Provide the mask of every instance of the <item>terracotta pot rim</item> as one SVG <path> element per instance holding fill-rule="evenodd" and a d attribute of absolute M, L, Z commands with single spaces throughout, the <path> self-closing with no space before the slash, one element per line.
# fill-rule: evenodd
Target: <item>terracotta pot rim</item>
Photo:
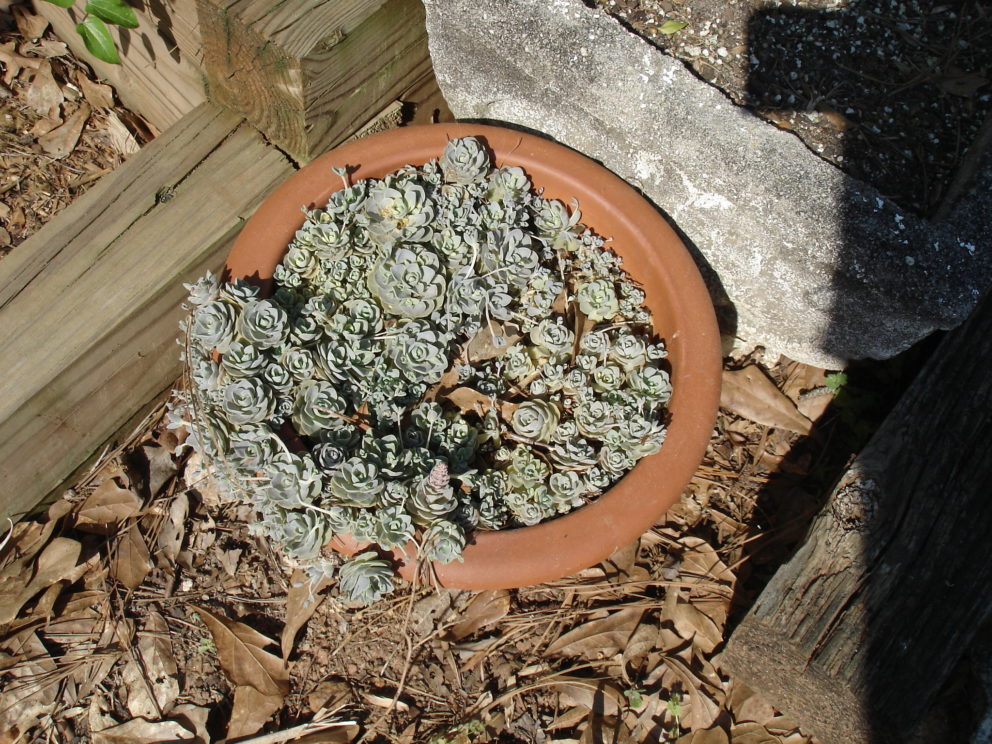
<path fill-rule="evenodd" d="M 616 238 L 616 249 L 627 263 L 639 266 L 630 274 L 645 287 L 656 325 L 670 351 L 673 393 L 669 406 L 670 422 L 662 451 L 640 461 L 630 473 L 593 502 L 570 513 L 531 527 L 473 533 L 462 562 L 434 566 L 437 578 L 445 586 L 468 589 L 507 588 L 536 584 L 565 576 L 597 563 L 644 532 L 675 502 L 697 468 L 709 440 L 718 407 L 721 366 L 719 336 L 710 296 L 686 247 L 658 211 L 625 182 L 594 161 L 557 143 L 520 131 L 486 125 L 452 123 L 403 128 L 387 131 L 344 145 L 320 157 L 297 172 L 267 197 L 239 234 L 225 268 L 225 279 L 245 277 L 265 285 L 304 218 L 301 207 L 322 207 L 332 193 L 343 186 L 331 167 L 348 167 L 353 180 L 381 176 L 407 164 L 419 165 L 439 156 L 448 139 L 479 135 L 496 155 L 496 165 L 519 165 L 551 198 L 578 197 L 583 222 L 605 237 Z M 413 574 L 415 549 L 411 544 L 406 551 L 392 551 L 402 574 L 409 579 Z M 349 555 L 362 546 L 338 539 L 331 544 Z"/>

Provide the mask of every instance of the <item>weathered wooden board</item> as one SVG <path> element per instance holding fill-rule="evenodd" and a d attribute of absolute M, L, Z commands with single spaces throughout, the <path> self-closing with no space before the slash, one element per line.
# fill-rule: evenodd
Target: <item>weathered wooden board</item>
<path fill-rule="evenodd" d="M 306 162 L 347 138 L 394 100 L 402 99 L 406 92 L 423 84 L 425 76 L 431 73 L 423 9 L 419 0 L 296 0 L 275 4 L 262 0 L 197 0 L 210 99 L 245 115 L 268 138 L 300 162 Z"/>
<path fill-rule="evenodd" d="M 778 571 L 729 641 L 722 664 L 826 744 L 877 744 L 912 742 L 934 698 L 992 610 L 992 553 L 987 546 L 992 529 L 992 451 L 987 442 L 992 425 L 992 295 L 985 298 L 968 322 L 948 336 L 832 494 L 795 556 Z"/>
<path fill-rule="evenodd" d="M 140 27 L 133 29 L 113 27 L 111 32 L 115 39 L 121 59 L 121 65 L 108 64 L 94 58 L 86 49 L 75 28 L 82 15 L 78 8 L 65 9 L 43 0 L 35 0 L 35 10 L 49 20 L 56 34 L 69 45 L 75 55 L 89 64 L 97 74 L 112 84 L 121 100 L 127 107 L 141 115 L 159 131 L 163 131 L 205 100 L 201 44 L 194 0 L 162 0 L 135 9 Z"/>
<path fill-rule="evenodd" d="M 176 340 L 185 290 L 181 286 L 209 269 L 218 270 L 236 233 L 261 200 L 294 170 L 286 158 L 237 116 L 208 104 L 198 107 L 72 204 L 0 264 L 0 385 L 0 516 L 22 514 L 58 486 L 140 409 L 173 383 L 181 371 Z"/>

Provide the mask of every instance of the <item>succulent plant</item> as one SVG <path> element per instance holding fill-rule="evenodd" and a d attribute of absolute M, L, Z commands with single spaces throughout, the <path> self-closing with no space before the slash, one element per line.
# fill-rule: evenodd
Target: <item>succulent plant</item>
<path fill-rule="evenodd" d="M 384 487 L 378 464 L 371 460 L 358 457 L 351 457 L 340 466 L 333 474 L 328 482 L 327 487 L 336 504 L 361 507 L 371 507 L 376 505 L 378 501 L 377 497 Z"/>
<path fill-rule="evenodd" d="M 303 383 L 298 387 L 293 406 L 292 421 L 297 431 L 304 435 L 311 435 L 330 427 L 333 421 L 344 416 L 348 407 L 333 384 L 325 381 L 311 380 Z"/>
<path fill-rule="evenodd" d="M 218 300 L 214 300 L 203 304 L 197 307 L 193 314 L 190 329 L 191 339 L 205 349 L 215 349 L 221 353 L 225 353 L 229 348 L 235 337 L 235 325 L 237 317 L 236 308 L 232 304 Z"/>
<path fill-rule="evenodd" d="M 237 332 L 240 336 L 261 349 L 271 348 L 280 344 L 286 339 L 289 331 L 289 320 L 286 311 L 281 307 L 269 300 L 254 300 L 246 304 L 237 322 Z"/>
<path fill-rule="evenodd" d="M 579 308 L 590 320 L 599 321 L 610 319 L 619 312 L 619 304 L 613 281 L 602 278 L 578 285 L 577 300 Z"/>
<path fill-rule="evenodd" d="M 368 289 L 380 303 L 385 311 L 395 316 L 406 318 L 421 318 L 429 316 L 440 308 L 444 300 L 446 282 L 437 254 L 426 248 L 413 249 L 398 244 L 382 259 L 375 266 L 367 276 Z"/>
<path fill-rule="evenodd" d="M 447 464 L 442 461 L 437 461 L 428 475 L 420 478 L 406 505 L 415 523 L 421 526 L 428 525 L 453 512 L 459 506 L 450 479 Z"/>
<path fill-rule="evenodd" d="M 664 408 L 671 395 L 663 341 L 652 338 L 644 291 L 623 272 L 619 257 L 604 248 L 604 239 L 582 225 L 578 207 L 543 197 L 520 167 L 492 168 L 487 150 L 479 139 L 452 139 L 439 160 L 350 184 L 345 169 L 335 171 L 345 182 L 322 209 L 309 209 L 274 274 L 275 292 L 263 299 L 257 286 L 241 281 L 220 285 L 211 274 L 190 285 L 184 349 L 192 389 L 177 396 L 169 421 L 190 428 L 189 443 L 212 464 L 222 491 L 253 505 L 262 517 L 253 530 L 270 538 L 315 576 L 330 576 L 337 564 L 320 551 L 329 536 L 348 534 L 386 549 L 402 549 L 413 539 L 427 558 L 444 563 L 459 559 L 472 531 L 532 525 L 575 509 L 607 488 L 665 441 Z M 368 604 L 392 589 L 392 566 L 372 551 L 342 566 L 338 586 L 350 600 Z"/>
<path fill-rule="evenodd" d="M 393 590 L 393 569 L 389 562 L 378 557 L 375 552 L 369 551 L 356 556 L 342 566 L 339 572 L 339 590 L 348 600 L 361 605 L 370 605 Z"/>
<path fill-rule="evenodd" d="M 276 399 L 271 389 L 257 378 L 236 379 L 223 388 L 223 397 L 220 409 L 225 417 L 231 424 L 238 425 L 260 423 L 271 417 L 275 411 Z"/>
<path fill-rule="evenodd" d="M 292 512 L 288 514 L 281 532 L 281 542 L 284 549 L 294 557 L 300 560 L 310 559 L 317 555 L 326 541 L 327 523 L 323 515 L 313 510 L 298 512 Z"/>
<path fill-rule="evenodd" d="M 559 423 L 561 413 L 559 408 L 554 403 L 538 399 L 523 401 L 512 414 L 511 425 L 516 434 L 526 439 L 543 442 L 547 442 L 552 438 Z"/>
<path fill-rule="evenodd" d="M 447 144 L 439 162 L 441 170 L 447 183 L 461 184 L 470 184 L 482 181 L 489 172 L 489 158 L 488 154 L 480 142 L 474 138 L 461 138 L 452 140 Z"/>
<path fill-rule="evenodd" d="M 445 564 L 461 559 L 461 555 L 466 543 L 466 537 L 464 531 L 457 523 L 443 519 L 432 522 L 423 534 L 423 547 L 425 558 Z"/>

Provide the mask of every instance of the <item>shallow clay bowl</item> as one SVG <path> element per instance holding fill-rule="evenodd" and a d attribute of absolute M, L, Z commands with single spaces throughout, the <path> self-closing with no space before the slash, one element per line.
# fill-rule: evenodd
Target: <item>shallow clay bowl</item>
<path fill-rule="evenodd" d="M 471 124 L 441 124 L 392 130 L 341 146 L 298 171 L 266 199 L 240 232 L 227 262 L 225 279 L 246 278 L 270 288 L 272 273 L 304 219 L 302 207 L 322 207 L 342 183 L 331 167 L 348 167 L 352 180 L 379 178 L 408 164 L 419 165 L 439 157 L 450 138 L 479 136 L 495 156 L 495 165 L 521 166 L 544 195 L 568 203 L 578 198 L 583 223 L 612 242 L 608 245 L 623 258 L 625 270 L 644 287 L 656 332 L 667 344 L 672 386 L 667 437 L 659 453 L 640 460 L 634 469 L 597 500 L 573 512 L 529 528 L 474 532 L 460 562 L 434 566 L 437 578 L 443 586 L 466 589 L 512 588 L 555 580 L 594 565 L 643 533 L 676 502 L 701 460 L 713 426 L 718 405 L 721 368 L 718 333 L 712 304 L 697 268 L 679 237 L 654 208 L 626 183 L 592 160 L 553 142 L 514 130 Z M 408 579 L 414 574 L 416 550 L 412 543 L 404 553 L 393 551 L 399 572 Z M 337 538 L 333 546 L 350 555 L 365 546 Z"/>

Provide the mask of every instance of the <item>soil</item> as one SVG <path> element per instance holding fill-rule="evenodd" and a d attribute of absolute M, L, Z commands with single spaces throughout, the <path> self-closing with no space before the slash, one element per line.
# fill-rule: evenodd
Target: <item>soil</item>
<path fill-rule="evenodd" d="M 794 132 L 811 150 L 856 178 L 871 184 L 906 209 L 931 217 L 941 206 L 951 180 L 965 161 L 967 152 L 984 122 L 992 120 L 992 85 L 987 51 L 992 43 L 992 3 L 982 0 L 735 0 L 594 0 L 594 4 L 617 17 L 627 26 L 684 62 L 695 74 L 722 90 L 735 103 L 748 107 L 781 128 Z M 675 31 L 672 22 L 687 24 Z"/>
<path fill-rule="evenodd" d="M 152 137 L 141 119 L 115 101 L 113 89 L 100 83 L 88 66 L 71 55 L 66 46 L 47 29 L 40 32 L 42 21 L 25 22 L 17 9 L 18 23 L 14 15 L 0 11 L 0 48 L 26 60 L 29 66 L 17 71 L 9 58 L 2 57 L 4 74 L 0 87 L 0 226 L 0 258 L 39 230 L 42 226 Z M 75 115 L 86 118 L 77 141 L 68 133 L 68 139 L 58 136 L 60 126 L 69 122 Z M 38 74 L 38 70 L 51 71 L 51 77 Z"/>

